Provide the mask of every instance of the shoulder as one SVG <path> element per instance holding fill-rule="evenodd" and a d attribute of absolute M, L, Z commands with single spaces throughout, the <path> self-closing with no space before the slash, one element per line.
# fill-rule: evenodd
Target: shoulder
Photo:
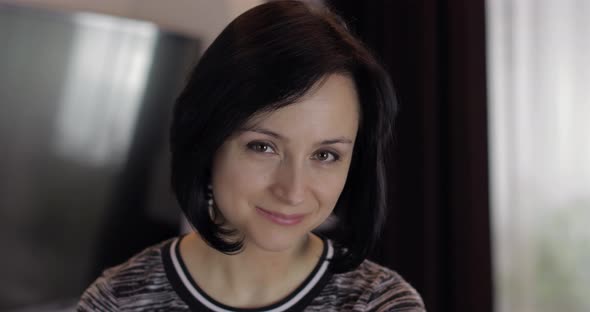
<path fill-rule="evenodd" d="M 368 285 L 371 295 L 367 303 L 368 310 L 373 311 L 425 311 L 424 305 L 422 299 L 416 290 L 396 272 L 390 269 L 367 260 L 365 260 L 355 271 L 358 276 L 357 281 L 364 280 Z"/>
<path fill-rule="evenodd" d="M 145 249 L 120 265 L 105 270 L 102 275 L 95 280 L 82 295 L 78 304 L 77 311 L 114 311 L 124 308 L 128 303 L 141 301 L 143 297 L 148 298 L 152 296 L 171 292 L 171 287 L 167 281 L 165 269 L 163 264 L 161 251 L 162 247 L 170 243 L 172 239 L 152 246 Z M 144 301 L 143 304 L 149 304 Z"/>
<path fill-rule="evenodd" d="M 422 299 L 415 289 L 397 273 L 390 269 L 365 259 L 356 269 L 344 273 L 334 274 L 325 289 L 327 295 L 333 298 L 340 298 L 339 306 L 348 306 L 351 311 L 386 311 L 423 312 L 425 309 Z"/>

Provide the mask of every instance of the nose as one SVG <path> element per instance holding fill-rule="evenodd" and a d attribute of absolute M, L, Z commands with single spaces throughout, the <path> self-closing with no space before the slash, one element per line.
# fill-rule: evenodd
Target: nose
<path fill-rule="evenodd" d="M 274 182 L 272 187 L 272 191 L 276 197 L 284 203 L 292 206 L 296 206 L 302 204 L 305 198 L 305 180 L 304 165 L 300 162 L 293 160 L 288 161 L 286 160 L 281 163 L 277 169 Z"/>

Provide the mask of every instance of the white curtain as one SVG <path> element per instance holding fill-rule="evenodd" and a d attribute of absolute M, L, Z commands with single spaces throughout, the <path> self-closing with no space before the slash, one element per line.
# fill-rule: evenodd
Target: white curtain
<path fill-rule="evenodd" d="M 487 4 L 489 101 L 493 235 L 496 311 L 590 311 L 590 0 L 489 0 Z"/>

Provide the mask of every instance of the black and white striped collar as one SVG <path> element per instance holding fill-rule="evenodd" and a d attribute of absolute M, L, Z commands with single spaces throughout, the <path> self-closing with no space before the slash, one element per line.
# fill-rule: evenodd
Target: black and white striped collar
<path fill-rule="evenodd" d="M 204 311 L 227 312 L 231 311 L 246 312 L 264 312 L 301 311 L 318 295 L 329 280 L 331 275 L 329 268 L 334 253 L 334 249 L 330 240 L 322 238 L 324 242 L 324 248 L 321 256 L 318 262 L 312 271 L 300 286 L 288 296 L 275 304 L 259 308 L 250 309 L 230 307 L 219 302 L 207 295 L 196 283 L 190 275 L 180 255 L 179 246 L 181 238 L 179 237 L 162 247 L 162 253 L 166 274 L 171 283 L 173 288 L 184 302 L 194 311 Z"/>

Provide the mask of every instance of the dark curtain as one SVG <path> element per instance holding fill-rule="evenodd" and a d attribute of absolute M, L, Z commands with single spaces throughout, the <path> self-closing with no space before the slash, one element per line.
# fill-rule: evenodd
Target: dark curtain
<path fill-rule="evenodd" d="M 397 121 L 395 145 L 389 160 L 392 183 L 390 189 L 391 207 L 384 235 L 373 257 L 377 261 L 396 270 L 420 291 L 429 311 L 492 311 L 492 290 L 488 188 L 488 159 L 486 109 L 485 32 L 485 6 L 483 0 L 377 0 L 373 1 L 333 0 L 328 4 L 346 20 L 353 32 L 357 33 L 387 66 L 397 90 L 401 108 Z"/>

